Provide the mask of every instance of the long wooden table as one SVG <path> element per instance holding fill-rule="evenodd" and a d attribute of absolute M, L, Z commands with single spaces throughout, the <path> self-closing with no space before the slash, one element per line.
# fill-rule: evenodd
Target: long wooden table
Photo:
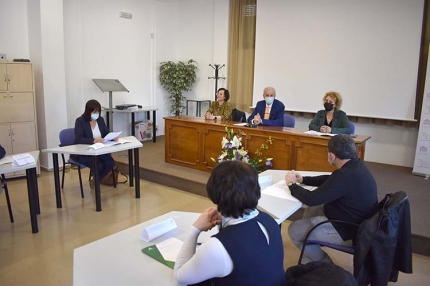
<path fill-rule="evenodd" d="M 211 158 L 217 158 L 221 150 L 221 141 L 225 134 L 225 127 L 233 128 L 236 134 L 242 134 L 242 146 L 252 154 L 270 137 L 274 139 L 273 144 L 269 146 L 269 149 L 264 151 L 264 155 L 273 158 L 274 169 L 283 170 L 323 171 L 332 171 L 336 169 L 327 162 L 327 144 L 330 136 L 315 136 L 304 134 L 306 130 L 283 127 L 261 126 L 255 128 L 234 126 L 238 122 L 206 120 L 202 118 L 187 116 L 174 116 L 165 118 L 165 162 L 210 172 L 215 165 Z M 354 140 L 356 144 L 357 155 L 360 159 L 364 160 L 366 142 L 371 136 L 358 135 Z"/>

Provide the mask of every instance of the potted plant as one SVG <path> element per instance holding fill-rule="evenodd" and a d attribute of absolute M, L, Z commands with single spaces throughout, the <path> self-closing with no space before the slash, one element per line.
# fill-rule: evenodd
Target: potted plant
<path fill-rule="evenodd" d="M 190 91 L 192 87 L 196 80 L 196 76 L 197 62 L 191 59 L 186 62 L 180 61 L 176 63 L 171 61 L 162 62 L 160 66 L 160 82 L 162 87 L 169 93 L 169 97 L 171 104 L 170 108 L 170 112 L 176 115 L 180 115 L 181 110 L 185 108 L 183 102 L 186 98 L 181 94 L 186 91 Z"/>

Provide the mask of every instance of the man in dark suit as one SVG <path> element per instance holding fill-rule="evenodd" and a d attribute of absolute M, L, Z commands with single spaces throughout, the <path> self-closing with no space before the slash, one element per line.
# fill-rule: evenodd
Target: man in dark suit
<path fill-rule="evenodd" d="M 264 89 L 263 96 L 264 100 L 258 102 L 253 112 L 248 118 L 248 123 L 252 124 L 272 126 L 283 126 L 283 122 L 284 114 L 285 107 L 283 103 L 276 99 L 276 90 L 272 87 L 267 87 Z"/>

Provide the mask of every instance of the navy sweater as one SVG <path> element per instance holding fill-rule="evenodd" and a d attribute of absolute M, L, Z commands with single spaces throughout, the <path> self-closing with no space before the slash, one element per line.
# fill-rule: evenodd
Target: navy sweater
<path fill-rule="evenodd" d="M 235 225 L 231 225 L 221 230 L 215 236 L 223 245 L 233 261 L 233 271 L 225 277 L 211 279 L 213 285 L 219 285 L 250 286 L 254 285 L 281 286 L 286 285 L 285 274 L 283 267 L 283 245 L 279 225 L 267 214 L 260 211 L 256 217 L 245 222 Z M 269 238 L 269 243 L 268 245 L 266 237 L 257 223 L 260 222 L 267 230 Z"/>
<path fill-rule="evenodd" d="M 291 194 L 305 204 L 309 206 L 314 206 L 324 204 L 324 214 L 329 219 L 343 220 L 359 224 L 377 212 L 378 208 L 377 185 L 372 175 L 365 164 L 360 159 L 356 158 L 350 160 L 339 169 L 335 170 L 331 175 L 318 176 L 314 177 L 303 177 L 303 184 L 318 187 L 315 191 L 309 191 L 295 184 L 290 187 Z M 355 239 L 356 228 L 334 223 L 333 225 L 344 240 Z"/>

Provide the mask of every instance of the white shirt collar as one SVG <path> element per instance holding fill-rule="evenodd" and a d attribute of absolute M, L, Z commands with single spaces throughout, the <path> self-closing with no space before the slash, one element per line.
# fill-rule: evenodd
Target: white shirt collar
<path fill-rule="evenodd" d="M 221 221 L 222 228 L 224 228 L 230 225 L 234 225 L 237 224 L 242 223 L 255 217 L 259 214 L 259 210 L 255 209 L 251 211 L 249 215 L 243 215 L 243 217 L 236 218 L 228 217 L 222 217 L 222 223 Z"/>

